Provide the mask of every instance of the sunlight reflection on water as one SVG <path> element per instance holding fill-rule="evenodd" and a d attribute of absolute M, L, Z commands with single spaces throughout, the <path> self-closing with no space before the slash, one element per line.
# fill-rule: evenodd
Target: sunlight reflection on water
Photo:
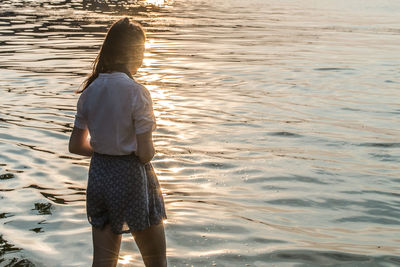
<path fill-rule="evenodd" d="M 157 152 L 154 163 L 167 207 L 168 222 L 166 226 L 169 262 L 171 266 L 264 266 L 268 264 L 283 266 L 343 265 L 395 266 L 399 264 L 399 191 L 400 132 L 399 57 L 397 50 L 400 30 L 397 16 L 400 6 L 396 1 L 285 1 L 137 1 L 20 1 L 9 1 L 0 6 L 0 88 L 3 92 L 0 113 L 0 203 L 0 258 L 9 261 L 16 257 L 34 262 L 38 266 L 88 266 L 92 255 L 90 228 L 85 215 L 85 192 L 89 160 L 67 153 L 67 144 L 73 121 L 77 97 L 74 93 L 88 72 L 110 22 L 123 15 L 137 19 L 147 30 L 146 56 L 143 66 L 135 78 L 146 86 L 152 94 L 158 127 L 154 135 Z M 123 239 L 119 264 L 123 266 L 142 266 L 140 256 L 131 236 L 125 235 Z"/>

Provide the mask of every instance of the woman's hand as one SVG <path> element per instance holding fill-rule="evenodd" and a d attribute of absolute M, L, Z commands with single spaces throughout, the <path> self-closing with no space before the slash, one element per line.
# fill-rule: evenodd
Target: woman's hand
<path fill-rule="evenodd" d="M 137 149 L 135 153 L 139 158 L 140 161 L 144 164 L 150 161 L 153 157 L 155 153 L 155 152 L 152 139 L 152 132 L 150 131 L 145 133 L 136 135 L 137 147 Z"/>
<path fill-rule="evenodd" d="M 88 133 L 89 135 L 88 129 L 82 129 L 75 127 L 74 126 L 69 142 L 69 152 L 72 153 L 84 156 L 90 156 L 93 154 L 93 150 L 90 144 L 90 142 L 88 138 Z"/>

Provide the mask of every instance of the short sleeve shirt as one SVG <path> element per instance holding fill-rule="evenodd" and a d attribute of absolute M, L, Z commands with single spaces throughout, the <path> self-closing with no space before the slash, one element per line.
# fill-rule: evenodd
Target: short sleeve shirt
<path fill-rule="evenodd" d="M 123 72 L 114 72 L 112 73 L 100 73 L 98 77 L 82 92 L 77 103 L 77 112 L 75 117 L 74 126 L 81 129 L 88 129 L 90 134 L 90 143 L 94 151 L 98 153 L 112 155 L 126 155 L 136 151 L 137 147 L 136 139 L 136 135 L 156 130 L 156 123 L 151 96 L 148 90 L 142 85 L 133 80 Z"/>

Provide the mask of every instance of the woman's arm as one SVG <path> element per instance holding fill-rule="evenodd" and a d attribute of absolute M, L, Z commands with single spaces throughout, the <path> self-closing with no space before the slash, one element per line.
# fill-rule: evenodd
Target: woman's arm
<path fill-rule="evenodd" d="M 91 146 L 88 138 L 87 138 L 89 133 L 87 129 L 82 129 L 75 127 L 74 126 L 69 142 L 69 152 L 72 153 L 84 156 L 90 156 L 93 154 L 93 150 Z"/>
<path fill-rule="evenodd" d="M 150 131 L 145 133 L 136 135 L 137 146 L 137 150 L 135 153 L 139 158 L 141 162 L 145 164 L 146 163 L 150 161 L 153 157 L 155 153 L 155 152 L 152 139 L 152 131 Z"/>

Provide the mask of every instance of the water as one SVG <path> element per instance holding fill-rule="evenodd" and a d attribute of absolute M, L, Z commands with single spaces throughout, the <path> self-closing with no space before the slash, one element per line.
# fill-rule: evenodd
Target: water
<path fill-rule="evenodd" d="M 270 0 L 182 1 L 33 1 L 0 1 L 0 87 L 1 93 L 0 152 L 0 266 L 29 264 L 37 266 L 90 266 L 92 252 L 90 227 L 85 216 L 85 192 L 89 159 L 69 154 L 67 146 L 78 96 L 73 94 L 88 72 L 109 24 L 124 15 L 140 21 L 147 31 L 148 41 L 145 65 L 135 77 L 151 91 L 158 123 L 154 138 L 158 151 L 154 162 L 165 196 L 168 218 L 166 226 L 169 266 L 398 266 L 400 262 L 400 95 L 399 86 L 400 2 L 393 0 L 373 0 L 322 1 L 304 0 L 280 1 Z M 124 235 L 119 266 L 142 266 L 138 250 L 129 235 Z"/>

